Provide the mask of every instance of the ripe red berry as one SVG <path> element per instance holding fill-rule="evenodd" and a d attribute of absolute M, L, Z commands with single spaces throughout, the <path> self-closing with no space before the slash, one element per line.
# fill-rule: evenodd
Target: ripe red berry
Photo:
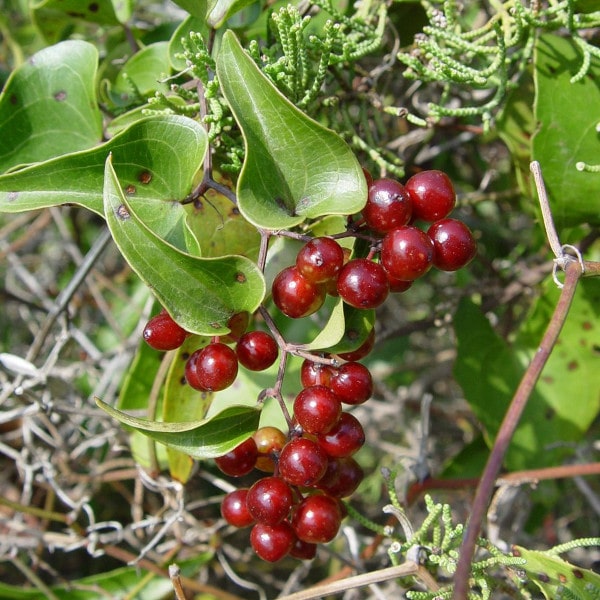
<path fill-rule="evenodd" d="M 213 342 L 194 352 L 186 362 L 185 373 L 186 380 L 191 387 L 203 391 L 220 391 L 230 386 L 234 381 L 238 372 L 238 361 L 235 351 L 228 346 L 219 342 Z"/>
<path fill-rule="evenodd" d="M 317 548 L 317 544 L 306 542 L 297 538 L 296 539 L 289 553 L 291 557 L 297 558 L 303 560 L 308 560 L 313 559 L 316 555 Z"/>
<path fill-rule="evenodd" d="M 264 560 L 272 563 L 282 559 L 290 552 L 296 538 L 295 532 L 288 522 L 284 521 L 274 526 L 258 523 L 252 528 L 250 535 L 250 542 L 253 549 L 258 556 Z"/>
<path fill-rule="evenodd" d="M 389 288 L 386 273 L 381 265 L 365 258 L 357 258 L 349 261 L 341 270 L 337 281 L 337 290 L 344 302 L 356 308 L 363 309 L 373 309 L 381 305 L 388 296 Z"/>
<path fill-rule="evenodd" d="M 362 469 L 353 457 L 346 457 L 338 458 L 330 457 L 326 473 L 318 483 L 317 486 L 326 493 L 336 498 L 344 498 L 353 494 L 361 483 L 364 477 L 364 473 Z"/>
<path fill-rule="evenodd" d="M 315 434 L 325 433 L 331 429 L 338 421 L 340 417 L 342 409 L 340 400 L 327 386 L 320 385 L 305 388 L 296 396 L 293 407 L 294 416 L 304 432 Z"/>
<path fill-rule="evenodd" d="M 257 447 L 258 455 L 256 463 L 256 468 L 262 471 L 273 472 L 275 468 L 275 463 L 274 458 L 278 456 L 281 450 L 287 441 L 286 435 L 278 428 L 271 426 L 262 426 L 253 435 Z"/>
<path fill-rule="evenodd" d="M 330 541 L 336 536 L 341 524 L 342 517 L 340 507 L 338 500 L 330 496 L 323 494 L 317 494 L 304 498 L 295 510 L 292 519 L 292 525 L 298 538 L 306 542 L 313 543 L 325 543 Z"/>
<path fill-rule="evenodd" d="M 227 323 L 227 327 L 231 330 L 228 334 L 221 336 L 220 341 L 227 344 L 237 342 L 241 336 L 246 330 L 249 324 L 250 316 L 248 312 L 244 311 L 245 312 L 236 313 L 231 316 Z"/>
<path fill-rule="evenodd" d="M 309 281 L 317 284 L 324 283 L 336 277 L 344 262 L 344 252 L 342 248 L 334 239 L 326 237 L 319 237 L 311 240 L 304 245 L 299 252 L 296 259 L 296 266 L 299 272 Z"/>
<path fill-rule="evenodd" d="M 433 242 L 427 234 L 418 228 L 410 226 L 406 226 L 390 231 L 383 240 L 381 251 L 381 262 L 386 271 L 394 278 L 399 280 L 412 281 L 423 275 L 431 268 L 434 251 Z"/>
<path fill-rule="evenodd" d="M 376 232 L 384 234 L 391 230 L 408 224 L 412 214 L 412 203 L 410 195 L 402 184 L 392 179 L 383 178 L 373 181 L 368 190 L 368 199 L 362 213 L 368 227 Z"/>
<path fill-rule="evenodd" d="M 251 331 L 242 335 L 236 345 L 236 352 L 239 363 L 249 370 L 256 371 L 261 371 L 266 369 L 272 365 L 277 358 L 279 349 L 275 340 L 269 333 L 262 331 Z"/>
<path fill-rule="evenodd" d="M 468 226 L 462 222 L 454 219 L 446 218 L 432 224 L 428 230 L 428 234 L 434 242 L 434 251 L 433 264 L 438 268 L 445 271 L 455 271 L 467 265 L 474 257 L 477 251 L 477 244 Z"/>
<path fill-rule="evenodd" d="M 335 371 L 335 370 L 332 366 L 322 363 L 314 362 L 306 358 L 301 365 L 300 375 L 301 381 L 303 387 L 309 387 L 315 385 L 323 385 L 328 386 L 331 378 Z"/>
<path fill-rule="evenodd" d="M 176 323 L 166 311 L 163 311 L 152 317 L 146 324 L 143 331 L 143 338 L 149 346 L 157 350 L 164 351 L 174 350 L 180 347 L 186 339 L 188 332 Z"/>
<path fill-rule="evenodd" d="M 258 452 L 254 439 L 250 437 L 232 450 L 222 456 L 215 458 L 215 463 L 220 470 L 227 475 L 237 477 L 245 475 L 251 472 L 255 466 Z"/>
<path fill-rule="evenodd" d="M 356 452 L 364 445 L 365 439 L 364 429 L 356 417 L 349 413 L 343 412 L 337 424 L 327 433 L 322 434 L 318 436 L 318 443 L 329 456 L 338 458 L 350 456 Z"/>
<path fill-rule="evenodd" d="M 275 278 L 272 285 L 272 295 L 275 305 L 286 315 L 291 318 L 299 318 L 307 316 L 317 311 L 322 305 L 325 299 L 326 294 L 323 286 L 309 282 L 306 278 L 304 278 L 295 266 L 291 266 L 282 270 Z"/>
<path fill-rule="evenodd" d="M 272 476 L 260 479 L 251 486 L 248 492 L 246 501 L 248 510 L 256 522 L 262 523 L 270 525 L 274 525 L 284 520 L 288 515 L 293 503 L 293 496 L 291 488 L 284 480 L 279 477 Z"/>
<path fill-rule="evenodd" d="M 331 377 L 330 386 L 332 390 L 343 403 L 353 405 L 362 404 L 371 397 L 373 390 L 373 384 L 371 374 L 367 367 L 357 362 L 349 362 L 340 366 L 336 373 Z"/>
<path fill-rule="evenodd" d="M 454 208 L 456 197 L 453 185 L 449 177 L 443 172 L 436 170 L 426 170 L 413 175 L 406 183 L 406 188 L 412 200 L 413 210 L 413 218 L 433 222 L 446 217 Z"/>
<path fill-rule="evenodd" d="M 337 354 L 340 358 L 349 361 L 356 361 L 360 360 L 368 355 L 373 350 L 375 342 L 375 330 L 371 329 L 364 341 L 359 347 L 354 350 Z"/>
<path fill-rule="evenodd" d="M 248 510 L 246 503 L 248 489 L 242 488 L 228 493 L 224 498 L 221 504 L 221 514 L 226 521 L 231 525 L 240 528 L 246 527 L 254 523 L 254 519 Z"/>
<path fill-rule="evenodd" d="M 297 486 L 310 486 L 316 483 L 323 475 L 327 467 L 327 455 L 320 447 L 318 443 L 306 438 L 296 438 L 289 441 L 283 448 L 279 457 L 279 473 L 289 484 Z"/>

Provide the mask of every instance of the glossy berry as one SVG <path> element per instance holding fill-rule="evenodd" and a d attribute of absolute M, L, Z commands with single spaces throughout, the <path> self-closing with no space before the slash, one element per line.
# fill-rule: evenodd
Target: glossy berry
<path fill-rule="evenodd" d="M 474 257 L 477 251 L 477 244 L 469 228 L 463 222 L 453 219 L 447 218 L 436 222 L 429 227 L 428 234 L 433 241 L 434 247 L 434 251 L 433 264 L 438 268 L 445 271 L 455 271 L 467 265 Z"/>
<path fill-rule="evenodd" d="M 298 538 L 306 542 L 313 543 L 325 543 L 330 541 L 336 536 L 341 524 L 342 516 L 338 500 L 330 496 L 323 494 L 315 494 L 317 495 L 308 496 L 298 505 L 294 512 L 291 522 Z"/>
<path fill-rule="evenodd" d="M 356 417 L 349 413 L 343 412 L 337 424 L 327 433 L 318 436 L 318 443 L 329 456 L 338 458 L 350 456 L 356 452 L 364 445 L 365 439 L 364 429 Z"/>
<path fill-rule="evenodd" d="M 242 335 L 236 345 L 236 353 L 240 364 L 252 371 L 261 371 L 266 369 L 272 365 L 277 359 L 279 349 L 275 340 L 269 333 L 262 331 L 251 331 Z"/>
<path fill-rule="evenodd" d="M 191 387 L 203 391 L 220 391 L 230 386 L 234 381 L 238 372 L 238 361 L 235 351 L 225 344 L 218 342 L 213 342 L 194 352 L 186 362 L 185 373 L 186 380 Z"/>
<path fill-rule="evenodd" d="M 303 387 L 309 387 L 315 385 L 323 385 L 328 386 L 331 378 L 335 371 L 335 370 L 332 366 L 322 363 L 312 361 L 306 358 L 301 365 L 300 375 L 301 381 Z"/>
<path fill-rule="evenodd" d="M 376 232 L 384 234 L 393 229 L 408 224 L 412 214 L 412 203 L 410 195 L 402 184 L 392 179 L 383 178 L 373 181 L 369 187 L 367 203 L 363 209 L 362 214 L 368 227 Z"/>
<path fill-rule="evenodd" d="M 389 275 L 395 279 L 413 281 L 426 273 L 432 266 L 434 247 L 431 238 L 424 232 L 418 228 L 410 226 L 406 226 L 390 231 L 383 240 L 381 251 L 381 263 Z"/>
<path fill-rule="evenodd" d="M 434 222 L 447 216 L 454 208 L 456 197 L 453 185 L 449 177 L 443 172 L 436 170 L 426 170 L 413 175 L 406 183 L 406 188 L 411 197 L 413 209 L 413 219 L 419 219 L 430 222 Z"/>
<path fill-rule="evenodd" d="M 369 355 L 372 350 L 373 350 L 375 342 L 375 330 L 371 329 L 367 336 L 361 345 L 356 349 L 338 354 L 339 358 L 349 361 L 357 361 Z"/>
<path fill-rule="evenodd" d="M 233 314 L 227 322 L 227 327 L 231 330 L 228 334 L 221 336 L 220 341 L 227 344 L 232 343 L 236 343 L 249 326 L 250 316 L 248 312 L 244 311 L 242 312 Z"/>
<path fill-rule="evenodd" d="M 275 463 L 274 458 L 278 456 L 281 450 L 287 441 L 286 435 L 278 428 L 271 426 L 262 426 L 252 435 L 257 447 L 258 455 L 256 462 L 256 468 L 263 471 L 272 473 L 275 469 Z"/>
<path fill-rule="evenodd" d="M 219 457 L 215 458 L 215 463 L 222 472 L 230 476 L 237 477 L 245 475 L 251 472 L 255 466 L 258 453 L 255 440 L 251 437 L 246 440 L 229 452 Z"/>
<path fill-rule="evenodd" d="M 339 367 L 337 371 L 332 377 L 330 381 L 330 386 L 332 390 L 341 401 L 346 404 L 353 405 L 362 404 L 371 397 L 373 390 L 373 386 L 372 377 L 367 367 L 357 362 L 347 362 Z"/>
<path fill-rule="evenodd" d="M 361 483 L 364 477 L 364 473 L 362 469 L 355 459 L 351 457 L 336 458 L 330 457 L 327 470 L 325 474 L 319 482 L 318 487 L 330 495 L 336 498 L 344 498 L 353 494 Z"/>
<path fill-rule="evenodd" d="M 307 316 L 317 311 L 322 305 L 325 299 L 326 294 L 323 286 L 309 282 L 306 278 L 304 278 L 295 266 L 284 268 L 275 278 L 272 285 L 272 295 L 275 305 L 287 316 L 291 318 L 299 318 Z"/>
<path fill-rule="evenodd" d="M 302 428 L 304 432 L 315 434 L 325 433 L 334 427 L 340 417 L 342 409 L 340 399 L 334 394 L 330 388 L 322 385 L 318 385 L 305 388 L 297 395 L 294 401 L 293 408 L 294 415 L 298 423 Z"/>
<path fill-rule="evenodd" d="M 401 293 L 407 291 L 411 286 L 412 288 L 413 281 L 406 281 L 397 279 L 393 277 L 386 271 L 391 294 L 392 293 Z"/>
<path fill-rule="evenodd" d="M 290 551 L 296 538 L 295 532 L 288 522 L 284 521 L 274 526 L 258 523 L 252 528 L 250 535 L 250 542 L 253 549 L 260 558 L 268 562 L 276 562 L 286 556 Z"/>
<path fill-rule="evenodd" d="M 289 553 L 292 557 L 303 560 L 308 560 L 313 559 L 316 555 L 317 548 L 317 544 L 312 543 L 301 540 L 296 537 L 293 545 Z"/>
<path fill-rule="evenodd" d="M 284 520 L 288 515 L 293 503 L 293 496 L 291 488 L 284 480 L 279 477 L 272 476 L 260 479 L 251 486 L 248 492 L 246 501 L 248 510 L 256 522 L 270 525 L 274 525 Z"/>
<path fill-rule="evenodd" d="M 246 502 L 248 491 L 245 487 L 226 494 L 221 504 L 221 516 L 231 525 L 240 528 L 246 527 L 254 523 L 254 519 L 248 510 Z"/>
<path fill-rule="evenodd" d="M 336 277 L 344 263 L 344 252 L 342 248 L 334 239 L 326 237 L 319 237 L 311 240 L 304 245 L 298 253 L 296 260 L 296 266 L 301 275 L 311 282 L 317 284 L 324 283 Z"/>
<path fill-rule="evenodd" d="M 327 465 L 327 455 L 315 441 L 303 437 L 290 440 L 283 448 L 279 457 L 279 473 L 289 484 L 297 486 L 310 486 L 318 482 L 325 472 Z"/>
<path fill-rule="evenodd" d="M 157 350 L 164 351 L 174 350 L 180 347 L 186 339 L 188 332 L 176 323 L 166 311 L 162 311 L 150 319 L 145 326 L 143 332 L 143 338 L 149 346 Z"/>
<path fill-rule="evenodd" d="M 341 270 L 337 281 L 337 290 L 344 302 L 356 308 L 363 309 L 373 309 L 381 305 L 388 296 L 389 288 L 386 273 L 381 265 L 365 258 L 357 258 L 349 261 Z"/>

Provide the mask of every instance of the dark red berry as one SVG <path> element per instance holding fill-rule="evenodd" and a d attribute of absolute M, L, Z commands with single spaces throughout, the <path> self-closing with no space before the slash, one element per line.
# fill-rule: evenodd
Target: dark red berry
<path fill-rule="evenodd" d="M 322 363 L 315 362 L 305 358 L 301 366 L 300 374 L 301 382 L 303 387 L 309 387 L 315 385 L 329 385 L 330 380 L 335 371 L 335 370 L 332 366 Z"/>
<path fill-rule="evenodd" d="M 383 240 L 381 251 L 381 263 L 390 276 L 398 280 L 412 281 L 423 275 L 431 268 L 433 259 L 434 249 L 432 240 L 426 233 L 416 227 L 406 226 L 390 231 Z"/>
<path fill-rule="evenodd" d="M 328 387 L 321 385 L 318 385 L 305 388 L 296 396 L 293 407 L 294 416 L 304 432 L 315 434 L 325 433 L 331 429 L 336 424 L 340 417 L 342 409 L 340 400 Z"/>
<path fill-rule="evenodd" d="M 329 456 L 340 458 L 350 456 L 356 452 L 364 445 L 365 439 L 364 429 L 356 417 L 349 413 L 343 412 L 337 424 L 327 433 L 318 436 L 318 443 Z"/>
<path fill-rule="evenodd" d="M 302 276 L 295 266 L 284 268 L 275 278 L 272 285 L 272 295 L 275 305 L 286 315 L 291 318 L 299 318 L 307 316 L 317 311 L 322 305 L 325 299 L 326 293 L 322 285 L 312 283 Z"/>
<path fill-rule="evenodd" d="M 373 309 L 381 305 L 387 297 L 389 292 L 389 286 L 386 274 L 381 265 L 365 258 L 357 258 L 349 261 L 341 270 L 337 281 L 337 289 L 340 296 L 347 304 L 360 309 Z"/>
<path fill-rule="evenodd" d="M 293 503 L 293 496 L 291 488 L 284 480 L 279 477 L 272 476 L 263 478 L 254 483 L 249 489 L 246 500 L 248 511 L 257 522 L 270 525 L 274 525 L 284 520 L 288 515 Z"/>
<path fill-rule="evenodd" d="M 375 330 L 372 328 L 363 342 L 359 347 L 354 350 L 349 351 L 338 354 L 339 358 L 349 361 L 356 361 L 360 360 L 368 355 L 373 350 L 375 342 Z"/>
<path fill-rule="evenodd" d="M 373 390 L 373 386 L 372 377 L 367 367 L 357 362 L 349 362 L 340 366 L 336 373 L 332 377 L 330 381 L 330 386 L 332 390 L 343 403 L 353 405 L 362 404 L 371 397 Z"/>
<path fill-rule="evenodd" d="M 220 391 L 230 386 L 236 378 L 238 371 L 238 361 L 235 351 L 228 346 L 219 342 L 212 342 L 203 348 L 196 351 L 191 355 L 186 363 L 185 370 L 186 380 L 191 387 L 203 391 Z"/>
<path fill-rule="evenodd" d="M 220 341 L 227 344 L 237 342 L 241 336 L 246 330 L 249 324 L 250 316 L 248 312 L 244 311 L 245 312 L 236 313 L 228 320 L 227 327 L 231 330 L 228 334 L 221 336 Z"/>
<path fill-rule="evenodd" d="M 304 245 L 299 252 L 296 259 L 296 266 L 301 275 L 311 282 L 317 284 L 324 283 L 336 277 L 344 263 L 344 252 L 342 248 L 334 239 L 326 237 L 319 237 L 311 240 Z"/>
<path fill-rule="evenodd" d="M 180 347 L 186 339 L 188 332 L 176 323 L 166 311 L 162 311 L 150 319 L 145 326 L 143 333 L 143 338 L 149 346 L 157 350 L 164 351 L 174 350 Z"/>
<path fill-rule="evenodd" d="M 306 542 L 313 543 L 325 543 L 330 541 L 336 536 L 341 524 L 342 517 L 340 507 L 338 500 L 330 496 L 323 494 L 316 494 L 305 498 L 297 507 L 294 512 L 292 519 L 292 525 L 298 538 Z"/>
<path fill-rule="evenodd" d="M 413 210 L 413 218 L 433 222 L 446 217 L 454 208 L 456 197 L 453 185 L 449 177 L 443 172 L 436 170 L 426 170 L 413 175 L 406 183 L 406 188 L 412 200 Z"/>
<path fill-rule="evenodd" d="M 336 498 L 344 498 L 353 494 L 361 483 L 364 477 L 364 473 L 362 469 L 355 459 L 351 457 L 336 458 L 330 457 L 326 473 L 318 483 L 317 486 L 326 493 Z"/>
<path fill-rule="evenodd" d="M 407 291 L 411 286 L 412 288 L 413 281 L 400 280 L 393 277 L 386 271 L 391 294 L 392 293 L 401 293 Z"/>
<path fill-rule="evenodd" d="M 362 211 L 367 226 L 376 232 L 384 234 L 391 230 L 408 224 L 412 214 L 412 203 L 409 193 L 401 183 L 391 179 L 384 178 L 373 181 L 368 190 L 368 200 Z"/>
<path fill-rule="evenodd" d="M 254 519 L 248 510 L 246 503 L 248 489 L 242 488 L 228 493 L 224 498 L 221 504 L 221 514 L 226 521 L 231 525 L 240 528 L 246 527 L 254 523 Z"/>
<path fill-rule="evenodd" d="M 281 450 L 287 441 L 286 435 L 278 428 L 271 426 L 263 426 L 256 431 L 253 436 L 257 447 L 258 455 L 256 463 L 256 468 L 262 471 L 269 472 L 273 472 L 275 468 L 275 463 L 274 459 L 278 456 Z"/>
<path fill-rule="evenodd" d="M 433 264 L 438 268 L 445 271 L 455 271 L 467 265 L 474 257 L 477 251 L 477 244 L 469 228 L 463 222 L 453 219 L 447 218 L 433 223 L 428 230 L 428 234 L 434 242 L 434 249 Z"/>
<path fill-rule="evenodd" d="M 255 465 L 258 454 L 256 444 L 252 437 L 246 440 L 229 452 L 219 457 L 215 458 L 215 463 L 221 471 L 227 475 L 235 477 L 246 475 L 252 471 Z"/>
<path fill-rule="evenodd" d="M 316 555 L 317 548 L 317 544 L 306 542 L 297 538 L 296 539 L 289 553 L 292 557 L 303 560 L 308 560 L 313 559 Z"/>
<path fill-rule="evenodd" d="M 310 486 L 316 483 L 324 475 L 327 465 L 327 455 L 316 442 L 306 438 L 296 438 L 289 441 L 283 448 L 279 457 L 279 473 L 289 484 L 297 486 Z"/>
<path fill-rule="evenodd" d="M 264 560 L 272 563 L 282 559 L 290 552 L 296 538 L 295 532 L 288 522 L 284 521 L 273 526 L 260 523 L 257 523 L 252 529 L 250 535 L 250 542 L 253 549 L 258 556 Z"/>
<path fill-rule="evenodd" d="M 253 371 L 261 371 L 266 369 L 272 365 L 277 358 L 279 349 L 275 340 L 269 333 L 262 331 L 251 331 L 242 335 L 236 345 L 236 352 L 239 362 L 246 368 Z"/>

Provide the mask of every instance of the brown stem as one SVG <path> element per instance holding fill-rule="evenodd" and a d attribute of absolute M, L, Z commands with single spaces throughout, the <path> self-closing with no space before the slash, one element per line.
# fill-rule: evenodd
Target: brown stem
<path fill-rule="evenodd" d="M 538 349 L 523 377 L 502 422 L 474 498 L 472 511 L 462 544 L 455 577 L 453 600 L 466 600 L 469 584 L 470 567 L 480 529 L 481 523 L 487 509 L 497 477 L 510 442 L 527 402 L 555 344 L 565 321 L 582 271 L 578 262 L 572 261 L 566 265 L 564 286 L 553 315 Z"/>

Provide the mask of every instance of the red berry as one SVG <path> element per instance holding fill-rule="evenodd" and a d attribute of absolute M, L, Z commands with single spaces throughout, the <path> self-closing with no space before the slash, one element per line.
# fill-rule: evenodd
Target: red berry
<path fill-rule="evenodd" d="M 296 266 L 301 275 L 311 282 L 316 284 L 323 283 L 335 278 L 340 270 L 344 262 L 344 252 L 342 248 L 334 239 L 326 237 L 319 237 L 311 240 L 304 245 L 299 252 L 296 259 Z"/>
<path fill-rule="evenodd" d="M 231 525 L 240 528 L 246 527 L 254 523 L 254 519 L 248 510 L 246 503 L 248 489 L 242 488 L 228 493 L 224 498 L 221 504 L 221 514 L 226 521 Z"/>
<path fill-rule="evenodd" d="M 330 382 L 330 386 L 333 391 L 343 403 L 353 405 L 362 404 L 371 397 L 373 390 L 373 386 L 372 377 L 367 367 L 357 362 L 349 362 L 342 365 L 332 377 Z"/>
<path fill-rule="evenodd" d="M 252 528 L 250 535 L 250 542 L 253 549 L 258 556 L 262 559 L 269 562 L 276 562 L 286 556 L 290 551 L 296 538 L 294 531 L 288 522 L 284 521 L 274 526 L 258 523 Z"/>
<path fill-rule="evenodd" d="M 316 556 L 317 544 L 306 542 L 297 538 L 296 539 L 289 553 L 291 557 L 297 558 L 303 560 L 308 560 L 312 559 Z"/>
<path fill-rule="evenodd" d="M 271 426 L 263 426 L 256 431 L 253 436 L 257 447 L 258 455 L 256 463 L 256 468 L 262 471 L 273 472 L 275 468 L 274 458 L 278 456 L 281 450 L 287 441 L 286 435 L 278 428 Z"/>
<path fill-rule="evenodd" d="M 433 264 L 438 268 L 445 271 L 455 271 L 467 265 L 474 257 L 477 251 L 477 244 L 469 228 L 463 222 L 453 219 L 447 218 L 433 223 L 428 230 L 428 234 L 434 242 L 434 251 Z"/>
<path fill-rule="evenodd" d="M 291 266 L 282 270 L 275 278 L 272 285 L 272 295 L 275 305 L 287 316 L 291 318 L 298 318 L 305 317 L 317 311 L 322 305 L 325 299 L 326 294 L 323 286 L 309 282 L 306 278 L 303 277 L 295 266 Z"/>
<path fill-rule="evenodd" d="M 279 477 L 272 476 L 260 479 L 251 486 L 248 492 L 246 500 L 248 511 L 257 522 L 270 525 L 274 525 L 284 520 L 288 515 L 293 503 L 293 496 L 291 488 L 284 480 Z"/>
<path fill-rule="evenodd" d="M 314 362 L 306 358 L 301 365 L 300 375 L 301 381 L 303 387 L 309 387 L 315 385 L 323 385 L 327 386 L 332 376 L 335 372 L 335 370 L 332 366 L 322 363 Z"/>
<path fill-rule="evenodd" d="M 231 330 L 228 334 L 221 336 L 220 341 L 227 344 L 237 342 L 241 336 L 246 330 L 249 324 L 250 316 L 248 312 L 244 311 L 245 312 L 236 313 L 228 320 L 227 327 Z"/>
<path fill-rule="evenodd" d="M 391 294 L 392 293 L 401 293 L 407 290 L 412 287 L 413 281 L 408 281 L 397 279 L 393 277 L 386 271 Z"/>
<path fill-rule="evenodd" d="M 412 214 L 412 203 L 409 193 L 402 184 L 394 180 L 385 178 L 373 181 L 368 190 L 368 199 L 362 213 L 368 227 L 376 232 L 384 234 L 391 230 L 408 224 Z"/>
<path fill-rule="evenodd" d="M 227 475 L 235 477 L 246 475 L 252 471 L 255 465 L 258 454 L 256 444 L 252 437 L 246 440 L 229 452 L 219 457 L 215 458 L 215 463 L 221 471 Z"/>
<path fill-rule="evenodd" d="M 364 429 L 356 417 L 349 413 L 343 412 L 337 424 L 327 433 L 318 436 L 318 443 L 329 456 L 338 458 L 350 456 L 356 452 L 364 445 L 365 439 Z"/>
<path fill-rule="evenodd" d="M 406 226 L 390 231 L 383 240 L 381 251 L 381 263 L 389 275 L 395 279 L 412 281 L 423 275 L 431 268 L 434 251 L 433 242 L 427 234 L 418 228 L 410 226 Z"/>
<path fill-rule="evenodd" d="M 365 258 L 357 258 L 349 261 L 341 270 L 337 281 L 337 289 L 340 296 L 347 304 L 360 309 L 373 309 L 381 305 L 388 296 L 389 288 L 386 273 L 381 265 Z"/>
<path fill-rule="evenodd" d="M 328 494 L 336 498 L 344 498 L 353 494 L 361 483 L 364 477 L 364 473 L 362 469 L 355 459 L 351 457 L 336 458 L 330 457 L 326 473 L 317 485 L 322 490 Z"/>
<path fill-rule="evenodd" d="M 360 360 L 368 355 L 373 350 L 375 342 L 375 330 L 371 329 L 364 341 L 359 347 L 354 350 L 337 354 L 340 358 L 349 361 L 356 361 Z"/>
<path fill-rule="evenodd" d="M 236 352 L 239 363 L 249 370 L 256 371 L 261 371 L 266 369 L 272 365 L 277 358 L 279 349 L 275 340 L 269 333 L 262 331 L 252 331 L 242 335 L 236 345 Z"/>
<path fill-rule="evenodd" d="M 323 494 L 317 494 L 304 498 L 294 512 L 292 519 L 292 525 L 298 538 L 306 542 L 313 543 L 325 543 L 330 541 L 336 536 L 341 524 L 342 516 L 338 500 L 330 496 Z"/>
<path fill-rule="evenodd" d="M 230 386 L 234 381 L 238 372 L 238 361 L 235 351 L 228 346 L 219 342 L 212 342 L 203 348 L 196 351 L 187 360 L 185 368 L 185 377 L 190 386 L 201 391 L 220 391 Z"/>
<path fill-rule="evenodd" d="M 306 438 L 295 438 L 288 442 L 283 448 L 279 457 L 279 473 L 289 484 L 297 486 L 310 486 L 316 483 L 324 475 L 327 465 L 327 457 L 325 452 L 321 448 L 318 443 Z"/>
<path fill-rule="evenodd" d="M 454 208 L 456 197 L 453 185 L 449 177 L 443 172 L 436 170 L 426 170 L 413 175 L 406 183 L 406 188 L 412 200 L 413 210 L 413 218 L 433 222 L 446 217 Z"/>
<path fill-rule="evenodd" d="M 293 407 L 294 415 L 298 423 L 305 432 L 315 434 L 325 433 L 331 429 L 336 424 L 340 417 L 342 409 L 340 400 L 327 386 L 320 385 L 305 388 L 296 396 Z"/>
<path fill-rule="evenodd" d="M 188 332 L 176 323 L 166 311 L 162 311 L 150 319 L 145 326 L 143 333 L 143 338 L 149 346 L 157 350 L 164 351 L 174 350 L 180 347 L 186 339 Z"/>

